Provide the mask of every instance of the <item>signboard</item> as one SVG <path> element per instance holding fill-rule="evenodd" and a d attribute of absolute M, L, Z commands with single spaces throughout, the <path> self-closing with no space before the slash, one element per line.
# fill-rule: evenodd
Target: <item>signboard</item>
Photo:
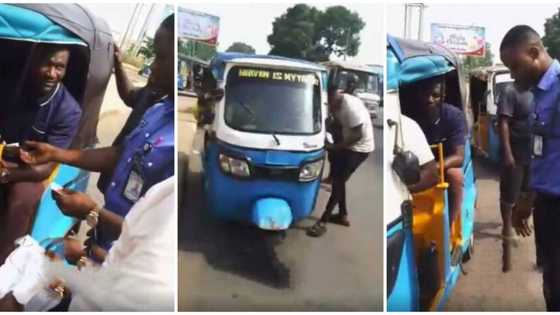
<path fill-rule="evenodd" d="M 244 68 L 246 67 L 239 68 L 237 67 L 232 70 L 228 76 L 232 76 L 228 80 L 232 79 L 236 81 L 244 79 L 263 81 L 280 81 L 293 83 L 303 85 L 318 85 L 319 83 L 317 76 L 315 74 L 311 73 L 296 71 L 287 71 L 258 68 Z"/>
<path fill-rule="evenodd" d="M 477 26 L 466 26 L 443 24 L 433 23 L 431 26 L 431 42 L 447 48 L 456 53 L 471 56 L 483 57 L 485 54 L 485 28 Z"/>
<path fill-rule="evenodd" d="M 182 37 L 193 40 L 201 41 L 211 45 L 215 45 L 217 44 L 219 29 L 219 17 L 200 12 L 190 10 L 179 7 L 178 12 L 178 32 L 179 37 Z"/>

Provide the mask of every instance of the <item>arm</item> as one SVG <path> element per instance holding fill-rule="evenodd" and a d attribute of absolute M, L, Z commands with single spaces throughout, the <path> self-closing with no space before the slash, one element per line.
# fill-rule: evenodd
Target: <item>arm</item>
<path fill-rule="evenodd" d="M 338 149 L 343 149 L 351 146 L 359 141 L 365 136 L 363 131 L 362 124 L 359 125 L 350 129 L 350 131 L 349 136 L 343 139 L 343 141 L 336 143 L 333 145 L 333 149 L 337 150 Z"/>
<path fill-rule="evenodd" d="M 116 83 L 118 92 L 120 97 L 126 105 L 133 108 L 134 106 L 134 97 L 139 88 L 134 87 L 127 76 L 122 63 L 120 50 L 116 44 L 114 44 L 114 66 Z"/>
<path fill-rule="evenodd" d="M 0 312 L 21 312 L 25 309 L 23 309 L 23 305 L 19 304 L 15 298 L 12 292 L 10 292 L 0 299 Z"/>
<path fill-rule="evenodd" d="M 55 163 L 50 162 L 45 164 L 39 165 L 30 165 L 22 164 L 15 167 L 8 167 L 9 173 L 2 179 L 6 182 L 38 182 L 47 179 L 56 167 Z"/>
<path fill-rule="evenodd" d="M 120 147 L 111 146 L 109 147 L 85 150 L 70 150 L 56 149 L 56 153 L 53 160 L 91 171 L 98 172 L 106 172 L 111 173 L 116 165 L 120 155 Z"/>
<path fill-rule="evenodd" d="M 423 191 L 436 185 L 439 179 L 438 170 L 437 164 L 435 160 L 429 162 L 421 165 L 420 176 L 420 180 L 418 183 L 408 186 L 409 191 L 412 193 Z"/>
<path fill-rule="evenodd" d="M 444 169 L 446 170 L 450 168 L 461 168 L 463 164 L 464 160 L 464 156 L 465 144 L 467 137 L 467 127 L 466 118 L 463 112 L 456 110 L 456 114 L 452 116 L 452 119 L 450 125 L 453 126 L 449 133 L 447 141 L 450 147 L 452 152 L 447 152 L 444 161 Z"/>
<path fill-rule="evenodd" d="M 27 141 L 20 153 L 20 158 L 25 162 L 32 165 L 38 165 L 50 162 L 56 162 L 68 164 L 80 168 L 91 171 L 100 172 L 107 172 L 111 173 L 117 163 L 120 156 L 120 147 L 116 146 L 85 150 L 68 150 L 59 148 L 46 143 Z"/>
<path fill-rule="evenodd" d="M 86 220 L 91 211 L 97 209 L 98 211 L 98 217 L 97 226 L 112 239 L 118 239 L 121 233 L 124 220 L 124 218 L 119 215 L 98 206 L 96 202 L 90 197 L 84 193 L 65 189 L 53 190 L 53 198 L 62 212 L 66 215 L 82 220 Z M 92 249 L 94 257 L 99 258 L 98 261 L 102 261 L 107 254 L 105 250 L 95 246 L 97 244 L 88 244 Z M 92 231 L 90 231 L 87 236 L 91 236 Z"/>
<path fill-rule="evenodd" d="M 124 218 L 117 214 L 112 212 L 105 209 L 101 209 L 99 213 L 99 225 L 103 226 L 103 230 L 113 239 L 118 239 L 121 233 L 122 227 L 124 220 Z"/>
<path fill-rule="evenodd" d="M 510 139 L 511 139 L 510 125 L 509 123 L 511 118 L 504 115 L 500 115 L 499 120 L 499 132 L 500 140 L 502 147 L 502 151 L 504 154 L 504 162 L 506 166 L 511 167 L 515 166 L 515 161 L 512 150 L 511 145 Z"/>
<path fill-rule="evenodd" d="M 511 120 L 515 112 L 515 105 L 517 101 L 516 92 L 513 85 L 509 85 L 500 95 L 497 106 L 498 122 L 498 131 L 501 143 L 505 167 L 512 167 L 516 164 L 511 146 Z"/>
<path fill-rule="evenodd" d="M 454 152 L 450 155 L 447 156 L 444 160 L 444 167 L 446 170 L 450 168 L 458 168 L 462 167 L 464 160 L 464 145 L 459 145 L 454 148 Z"/>
<path fill-rule="evenodd" d="M 92 249 L 90 254 L 91 254 L 95 260 L 102 263 L 105 261 L 108 254 L 108 252 L 104 249 L 99 246 L 95 245 L 93 245 Z"/>

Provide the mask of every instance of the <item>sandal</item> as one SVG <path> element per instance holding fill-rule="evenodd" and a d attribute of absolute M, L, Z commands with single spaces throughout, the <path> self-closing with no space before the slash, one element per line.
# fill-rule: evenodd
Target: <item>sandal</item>
<path fill-rule="evenodd" d="M 307 230 L 307 235 L 313 237 L 319 237 L 323 235 L 326 231 L 326 224 L 322 222 L 318 221 L 313 226 L 308 229 Z"/>
<path fill-rule="evenodd" d="M 329 220 L 331 223 L 340 225 L 348 227 L 350 226 L 350 223 L 346 216 L 342 215 L 340 213 L 338 214 L 332 215 Z"/>

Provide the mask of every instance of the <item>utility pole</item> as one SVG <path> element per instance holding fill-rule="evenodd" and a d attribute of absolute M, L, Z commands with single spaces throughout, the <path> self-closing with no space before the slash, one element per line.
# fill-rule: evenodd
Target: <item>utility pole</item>
<path fill-rule="evenodd" d="M 138 9 L 140 4 L 136 4 L 128 22 L 125 32 L 122 37 L 121 40 L 119 47 L 120 48 L 122 48 L 124 45 L 129 33 L 131 30 L 132 23 L 135 18 L 137 14 Z"/>
<path fill-rule="evenodd" d="M 348 50 L 349 45 L 350 41 L 350 29 L 347 29 L 346 45 L 344 53 L 344 61 L 346 61 Z"/>
<path fill-rule="evenodd" d="M 141 47 L 145 34 L 147 31 L 148 26 L 151 21 L 154 9 L 156 4 L 152 4 L 145 19 L 144 18 L 144 23 L 141 28 L 137 38 L 136 43 L 134 47 L 134 55 L 136 55 Z"/>
<path fill-rule="evenodd" d="M 426 6 L 422 3 L 410 3 L 405 5 L 404 38 L 409 39 L 413 39 L 422 40 L 423 30 L 423 26 L 424 10 Z M 417 23 L 413 23 L 414 14 L 413 13 L 414 11 L 418 11 L 417 32 L 416 38 L 412 34 L 412 26 Z"/>
<path fill-rule="evenodd" d="M 134 19 L 131 27 L 130 32 L 127 37 L 127 41 L 129 41 L 129 38 L 133 38 L 134 30 L 135 30 L 140 19 L 141 14 L 145 5 L 144 3 L 140 3 L 137 11 L 133 17 Z M 132 46 L 134 45 L 133 43 Z M 130 49 L 130 44 L 129 47 Z"/>
<path fill-rule="evenodd" d="M 423 30 L 423 19 L 424 15 L 423 14 L 425 6 L 423 6 L 425 5 L 420 3 L 419 5 L 418 3 L 419 15 L 418 34 L 417 40 L 422 40 Z"/>

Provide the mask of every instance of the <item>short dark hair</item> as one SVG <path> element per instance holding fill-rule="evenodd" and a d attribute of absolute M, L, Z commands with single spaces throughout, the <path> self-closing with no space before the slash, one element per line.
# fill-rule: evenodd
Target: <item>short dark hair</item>
<path fill-rule="evenodd" d="M 160 25 L 160 27 L 172 33 L 174 33 L 174 14 L 171 14 L 164 19 Z"/>
<path fill-rule="evenodd" d="M 540 43 L 541 39 L 540 36 L 534 29 L 527 25 L 516 25 L 508 31 L 502 40 L 500 47 L 500 51 L 510 48 L 514 48 L 520 45 L 528 42 L 535 41 Z"/>
<path fill-rule="evenodd" d="M 42 56 L 54 53 L 61 51 L 67 51 L 70 53 L 71 50 L 69 45 L 59 44 L 39 44 L 37 47 L 37 52 Z"/>

